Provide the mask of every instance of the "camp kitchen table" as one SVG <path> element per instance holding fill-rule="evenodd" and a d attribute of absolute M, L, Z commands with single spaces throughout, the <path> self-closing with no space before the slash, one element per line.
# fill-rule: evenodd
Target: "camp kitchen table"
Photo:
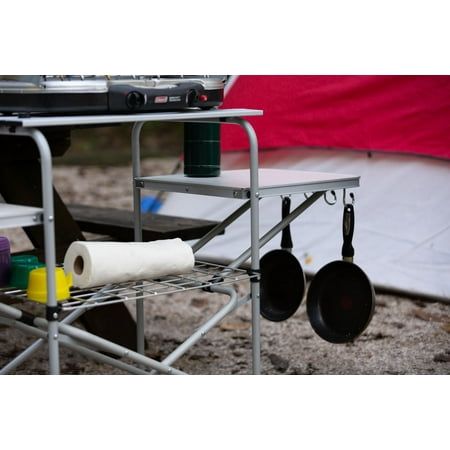
<path fill-rule="evenodd" d="M 3 368 L 1 373 L 7 373 L 28 357 L 47 340 L 49 351 L 49 373 L 59 374 L 59 343 L 86 356 L 132 373 L 155 373 L 176 374 L 183 373 L 172 364 L 229 313 L 250 300 L 252 307 L 252 365 L 254 375 L 261 372 L 260 359 L 259 258 L 260 248 L 328 191 L 359 186 L 359 177 L 355 176 L 289 170 L 259 169 L 257 137 L 253 128 L 243 117 L 263 115 L 263 111 L 246 109 L 215 109 L 217 110 L 117 115 L 0 117 L 0 134 L 14 136 L 30 136 L 35 142 L 40 154 L 43 200 L 42 209 L 0 203 L 0 227 L 43 225 L 45 240 L 45 259 L 47 270 L 47 301 L 45 318 L 33 316 L 7 304 L 0 303 L 0 323 L 14 326 L 39 338 L 36 342 Z M 72 290 L 70 302 L 57 303 L 55 295 L 55 248 L 51 151 L 41 128 L 78 125 L 107 125 L 133 123 L 131 140 L 134 190 L 134 232 L 136 241 L 141 241 L 141 189 L 152 189 L 222 197 L 241 200 L 238 208 L 193 245 L 195 253 L 249 209 L 251 245 L 227 267 L 198 261 L 192 273 L 160 279 L 103 286 L 87 291 Z M 250 170 L 222 171 L 221 176 L 212 178 L 192 178 L 181 175 L 142 177 L 140 166 L 140 136 L 144 123 L 157 121 L 170 122 L 224 123 L 238 125 L 244 130 L 249 140 L 250 156 Z M 230 301 L 209 319 L 161 362 L 144 355 L 144 318 L 143 301 L 161 294 L 193 290 L 199 289 L 227 295 Z M 136 301 L 137 339 L 137 352 L 131 350 L 70 325 L 88 309 L 112 303 Z M 264 235 L 259 237 L 259 201 L 265 197 L 290 195 L 305 194 L 306 200 Z M 233 287 L 233 282 L 250 279 L 250 293 L 240 298 Z M 25 298 L 25 292 L 1 289 L 4 294 Z M 243 270 L 240 266 L 251 257 L 251 270 Z M 104 352 L 118 356 L 120 360 L 110 357 Z M 69 314 L 60 320 L 63 311 Z"/>

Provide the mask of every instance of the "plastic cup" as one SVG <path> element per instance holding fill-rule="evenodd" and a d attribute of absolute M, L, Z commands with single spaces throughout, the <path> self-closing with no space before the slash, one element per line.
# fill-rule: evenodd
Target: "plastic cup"
<path fill-rule="evenodd" d="M 47 303 L 47 271 L 46 267 L 42 267 L 33 270 L 29 273 L 29 277 L 27 293 L 28 299 L 41 303 Z M 70 297 L 70 293 L 69 289 L 72 285 L 72 274 L 65 275 L 63 268 L 55 268 L 56 292 L 56 301 L 62 301 L 67 299 Z"/>

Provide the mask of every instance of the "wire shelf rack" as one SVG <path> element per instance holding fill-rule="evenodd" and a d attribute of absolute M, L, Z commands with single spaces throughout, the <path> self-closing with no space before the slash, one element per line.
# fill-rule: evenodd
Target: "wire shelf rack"
<path fill-rule="evenodd" d="M 253 277 L 244 269 L 233 269 L 213 263 L 197 261 L 192 271 L 188 273 L 174 276 L 168 276 L 157 279 L 126 282 L 84 289 L 71 288 L 71 298 L 59 303 L 63 311 L 69 311 L 82 308 L 87 309 L 117 303 L 132 301 L 197 289 L 208 289 L 214 286 L 235 283 L 249 279 Z M 27 301 L 27 291 L 10 288 L 0 288 L 0 295 L 9 298 L 16 298 Z"/>

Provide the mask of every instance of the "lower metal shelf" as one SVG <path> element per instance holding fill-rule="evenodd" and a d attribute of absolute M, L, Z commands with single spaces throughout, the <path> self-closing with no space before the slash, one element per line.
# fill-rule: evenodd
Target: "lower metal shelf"
<path fill-rule="evenodd" d="M 83 308 L 88 309 L 111 304 L 150 298 L 160 295 L 170 294 L 197 289 L 207 289 L 213 286 L 228 284 L 248 280 L 253 277 L 244 269 L 232 269 L 216 264 L 197 261 L 193 270 L 188 273 L 175 276 L 169 276 L 153 280 L 136 281 L 114 284 L 86 289 L 72 289 L 70 299 L 59 303 L 63 311 L 68 311 Z M 0 288 L 0 297 L 27 299 L 26 291 L 10 288 Z"/>

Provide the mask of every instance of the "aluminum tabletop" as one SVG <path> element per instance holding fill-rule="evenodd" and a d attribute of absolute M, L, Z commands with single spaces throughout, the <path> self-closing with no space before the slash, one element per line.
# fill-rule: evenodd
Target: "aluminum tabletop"
<path fill-rule="evenodd" d="M 248 199 L 250 195 L 250 170 L 232 170 L 223 171 L 219 177 L 198 178 L 185 176 L 181 174 L 145 177 L 138 177 L 135 182 L 137 187 L 146 189 L 163 190 L 174 192 L 242 199 Z M 357 187 L 359 186 L 359 176 L 320 172 L 272 169 L 259 169 L 259 197 L 305 193 Z"/>
<path fill-rule="evenodd" d="M 0 228 L 22 227 L 38 225 L 42 223 L 42 216 L 43 210 L 40 208 L 0 203 Z"/>
<path fill-rule="evenodd" d="M 33 128 L 59 126 L 105 125 L 110 124 L 145 122 L 178 122 L 214 119 L 222 119 L 255 116 L 259 116 L 263 114 L 263 110 L 241 109 L 214 109 L 206 111 L 198 110 L 188 110 L 181 112 L 171 112 L 112 115 L 114 114 L 102 115 L 37 116 L 24 117 L 14 116 L 0 116 L 0 126 L 19 126 L 25 128 Z"/>

